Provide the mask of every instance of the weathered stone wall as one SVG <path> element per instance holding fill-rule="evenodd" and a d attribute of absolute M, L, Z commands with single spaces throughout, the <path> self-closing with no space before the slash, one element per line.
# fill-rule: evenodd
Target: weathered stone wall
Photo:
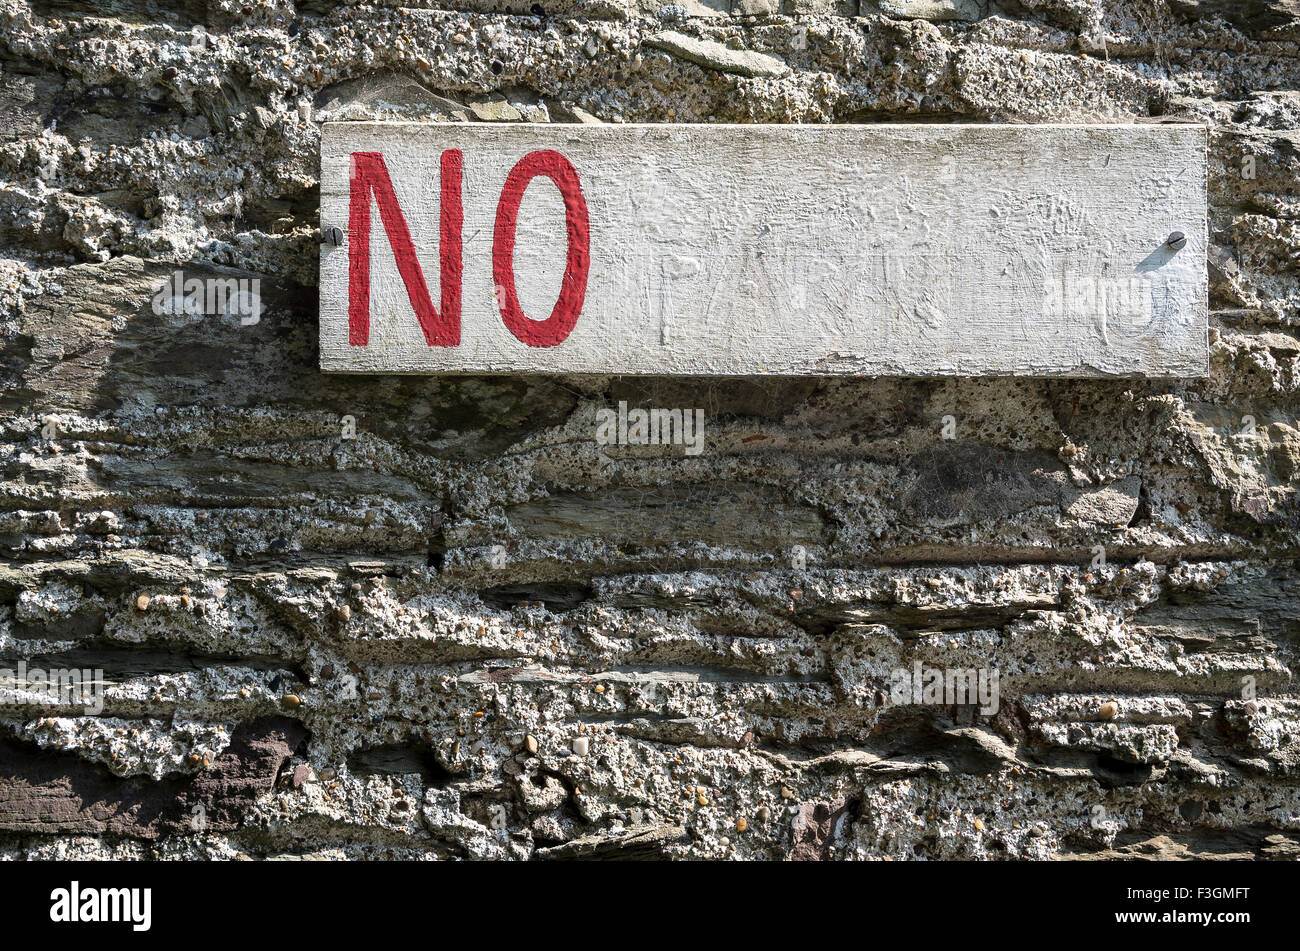
<path fill-rule="evenodd" d="M 110 683 L 99 718 L 29 692 L 4 692 L 0 724 L 0 854 L 12 857 L 557 857 L 912 858 L 1228 854 L 1285 857 L 1300 847 L 1300 707 L 1292 674 L 1300 635 L 1299 470 L 1300 6 L 1291 0 L 734 0 L 661 6 L 650 0 L 474 0 L 397 4 L 0 0 L 0 667 L 101 668 Z M 367 117 L 559 122 L 1201 121 L 1211 126 L 1212 376 L 1202 381 L 867 380 L 327 377 L 316 368 L 317 150 L 322 119 Z M 616 403 L 705 409 L 706 452 L 597 447 L 593 414 Z M 153 313 L 149 299 L 178 266 L 189 276 L 259 277 L 266 310 L 260 321 Z M 889 672 L 915 664 L 998 671 L 999 711 L 892 702 Z"/>

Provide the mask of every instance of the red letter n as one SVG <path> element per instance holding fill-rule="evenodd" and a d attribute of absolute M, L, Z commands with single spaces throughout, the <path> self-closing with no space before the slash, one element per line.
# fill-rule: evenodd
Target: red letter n
<path fill-rule="evenodd" d="M 399 205 L 381 152 L 356 152 L 352 154 L 349 219 L 349 342 L 354 347 L 368 344 L 370 325 L 370 255 L 371 193 L 375 195 L 382 224 L 413 309 L 429 346 L 457 346 L 460 341 L 460 321 L 462 270 L 462 232 L 463 214 L 461 194 L 462 154 L 457 150 L 446 150 L 441 156 L 440 219 L 440 268 L 441 312 L 434 309 L 403 213 Z"/>

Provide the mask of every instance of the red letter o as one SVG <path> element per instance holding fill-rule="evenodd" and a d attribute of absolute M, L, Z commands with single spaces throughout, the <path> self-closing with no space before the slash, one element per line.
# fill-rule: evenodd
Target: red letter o
<path fill-rule="evenodd" d="M 519 161 L 507 176 L 498 205 L 493 242 L 493 272 L 500 299 L 499 304 L 505 325 L 517 339 L 531 347 L 551 347 L 563 342 L 574 328 L 583 304 L 590 262 L 590 240 L 588 212 L 577 172 L 567 158 L 553 150 L 532 151 Z M 549 318 L 542 321 L 532 320 L 521 311 L 515 286 L 513 259 L 518 213 L 527 186 L 538 174 L 550 178 L 561 192 L 565 207 L 567 242 L 566 268 L 559 297 Z"/>

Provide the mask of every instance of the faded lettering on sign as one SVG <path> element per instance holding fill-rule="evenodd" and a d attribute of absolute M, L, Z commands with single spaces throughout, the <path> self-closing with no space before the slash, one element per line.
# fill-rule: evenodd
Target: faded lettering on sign
<path fill-rule="evenodd" d="M 377 123 L 328 123 L 322 146 L 322 225 L 342 232 L 339 246 L 321 245 L 321 363 L 326 370 L 368 372 L 894 375 L 1197 376 L 1207 371 L 1205 131 L 1197 126 L 603 126 Z"/>

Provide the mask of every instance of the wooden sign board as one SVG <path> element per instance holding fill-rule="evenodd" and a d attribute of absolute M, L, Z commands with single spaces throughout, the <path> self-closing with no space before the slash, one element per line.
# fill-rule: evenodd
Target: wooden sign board
<path fill-rule="evenodd" d="M 495 373 L 883 375 L 1198 376 L 1208 373 L 1206 130 L 1192 125 L 1035 126 L 923 125 L 817 126 L 447 124 L 327 122 L 322 141 L 322 228 L 340 243 L 323 242 L 320 279 L 322 369 L 365 373 Z"/>

